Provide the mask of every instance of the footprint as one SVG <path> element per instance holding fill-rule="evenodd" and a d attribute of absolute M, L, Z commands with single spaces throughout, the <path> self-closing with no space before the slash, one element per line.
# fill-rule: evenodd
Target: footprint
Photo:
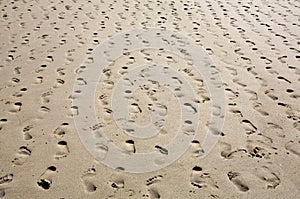
<path fill-rule="evenodd" d="M 191 143 L 192 151 L 193 149 L 192 153 L 194 157 L 200 157 L 204 155 L 204 151 L 201 147 L 201 145 L 199 141 L 197 140 L 193 140 Z"/>
<path fill-rule="evenodd" d="M 14 175 L 12 174 L 7 174 L 7 175 L 0 177 L 0 184 L 1 186 L 5 184 L 7 184 L 11 182 L 12 182 L 13 178 Z"/>
<path fill-rule="evenodd" d="M 191 185 L 198 188 L 205 188 L 209 187 L 214 188 L 219 188 L 219 187 L 215 181 L 210 177 L 209 173 L 204 172 L 202 171 L 203 169 L 199 166 L 194 166 L 191 173 L 190 178 Z"/>
<path fill-rule="evenodd" d="M 260 84 L 263 88 L 264 87 L 268 86 L 267 81 L 264 79 L 260 77 L 254 77 L 257 79 L 261 81 Z"/>
<path fill-rule="evenodd" d="M 237 98 L 239 96 L 239 92 L 236 92 L 229 88 L 226 88 L 225 91 L 227 91 L 228 94 L 227 95 L 229 99 L 229 100 L 233 100 Z"/>
<path fill-rule="evenodd" d="M 161 198 L 161 195 L 160 195 L 158 190 L 156 186 L 157 186 L 157 182 L 158 183 L 162 180 L 163 176 L 161 175 L 156 175 L 156 176 L 148 178 L 146 181 L 146 185 L 148 188 L 148 192 L 150 196 L 150 198 L 156 199 Z"/>
<path fill-rule="evenodd" d="M 119 177 L 117 177 L 113 175 L 112 177 L 113 179 L 114 180 L 110 180 L 109 183 L 112 188 L 117 189 L 123 189 L 125 187 L 125 183 L 123 178 Z"/>
<path fill-rule="evenodd" d="M 242 81 L 237 78 L 233 79 L 232 81 L 242 87 L 247 87 L 247 85 L 241 82 Z"/>
<path fill-rule="evenodd" d="M 23 96 L 22 92 L 18 92 L 20 91 L 16 92 L 11 96 L 18 98 L 22 97 Z"/>
<path fill-rule="evenodd" d="M 60 159 L 68 156 L 69 152 L 70 154 L 69 148 L 66 141 L 60 141 L 57 143 L 58 151 L 55 155 L 55 159 Z"/>
<path fill-rule="evenodd" d="M 65 75 L 65 70 L 64 72 L 65 68 L 59 68 L 55 71 L 57 72 L 59 76 L 61 76 Z"/>
<path fill-rule="evenodd" d="M 42 84 L 43 82 L 43 77 L 41 76 L 37 76 L 39 77 L 36 77 L 34 84 Z"/>
<path fill-rule="evenodd" d="M 262 138 L 255 140 L 247 140 L 247 145 L 246 147 L 250 157 L 257 158 L 261 158 L 270 159 L 270 156 L 272 153 L 276 154 L 276 152 L 277 148 L 270 145 L 273 143 L 273 142 L 271 138 L 260 136 Z"/>
<path fill-rule="evenodd" d="M 230 182 L 232 182 L 238 190 L 242 192 L 246 192 L 250 190 L 250 189 L 241 176 L 240 173 L 231 171 L 227 173 L 228 179 L 229 177 Z"/>
<path fill-rule="evenodd" d="M 293 123 L 293 128 L 299 131 L 300 131 L 300 120 Z"/>
<path fill-rule="evenodd" d="M 256 101 L 253 105 L 253 109 L 260 113 L 262 116 L 267 116 L 270 114 L 268 113 L 267 112 L 263 110 L 263 105 L 261 103 L 257 102 Z"/>
<path fill-rule="evenodd" d="M 264 166 L 258 169 L 256 167 L 255 171 L 255 175 L 261 180 L 266 182 L 266 188 L 269 189 L 275 189 L 279 184 L 280 186 L 280 178 L 273 172 L 268 168 L 268 167 Z"/>
<path fill-rule="evenodd" d="M 264 93 L 270 98 L 275 101 L 276 100 L 278 100 L 278 97 L 277 96 L 272 93 L 274 93 L 274 89 L 268 89 L 270 90 L 266 90 Z"/>
<path fill-rule="evenodd" d="M 0 198 L 2 198 L 6 195 L 5 190 L 5 189 L 10 188 L 6 186 L 13 181 L 13 174 L 7 174 L 7 175 L 0 177 L 0 187 L 1 185 L 0 192 Z"/>
<path fill-rule="evenodd" d="M 48 57 L 47 55 L 46 61 L 49 62 L 53 62 L 54 61 L 53 56 L 49 55 Z"/>
<path fill-rule="evenodd" d="M 156 112 L 159 116 L 166 116 L 167 114 L 167 106 L 164 105 L 159 103 L 154 103 L 152 107 L 152 111 Z"/>
<path fill-rule="evenodd" d="M 79 115 L 78 107 L 76 106 L 71 106 L 70 109 L 70 113 L 68 113 L 69 118 L 70 117 L 73 117 Z"/>
<path fill-rule="evenodd" d="M 168 150 L 165 148 L 158 145 L 155 145 L 155 149 L 157 149 L 160 153 L 164 155 L 168 155 Z"/>
<path fill-rule="evenodd" d="M 244 154 L 248 152 L 247 151 L 246 149 L 240 149 L 232 150 L 232 149 L 231 145 L 225 142 L 220 142 L 221 152 L 221 156 L 226 159 L 230 159 L 234 157 L 234 155 L 235 155 L 239 154 L 244 153 Z"/>
<path fill-rule="evenodd" d="M 257 129 L 258 128 L 254 125 L 253 124 L 252 122 L 246 119 L 243 119 L 241 123 L 245 125 L 246 129 L 245 127 L 246 133 L 247 134 L 249 134 L 247 135 L 255 133 Z"/>
<path fill-rule="evenodd" d="M 81 91 L 79 90 L 77 90 L 72 93 L 74 94 L 72 94 L 67 98 L 74 100 L 72 99 L 76 99 L 81 95 Z M 102 105 L 108 105 L 108 101 L 106 104 L 102 103 L 104 104 Z M 101 100 L 101 98 L 99 97 L 100 102 Z M 103 94 L 102 96 L 104 96 Z"/>
<path fill-rule="evenodd" d="M 277 79 L 286 81 L 287 83 L 291 84 L 292 82 L 284 77 L 280 76 L 278 76 Z"/>
<path fill-rule="evenodd" d="M 64 137 L 68 131 L 67 125 L 68 126 L 69 124 L 67 123 L 63 123 L 53 131 L 53 134 L 55 137 L 60 139 Z"/>
<path fill-rule="evenodd" d="M 152 188 L 148 189 L 148 190 L 150 197 L 150 198 L 154 199 L 158 199 L 162 197 L 161 196 L 156 188 Z"/>
<path fill-rule="evenodd" d="M 109 149 L 108 146 L 104 145 L 106 144 L 100 143 L 96 143 L 97 156 L 96 159 L 100 160 L 104 160 L 107 154 Z M 97 134 L 97 130 L 96 132 L 96 136 L 99 137 Z M 99 136 L 102 137 L 102 135 Z"/>
<path fill-rule="evenodd" d="M 289 151 L 294 154 L 300 158 L 300 140 L 293 140 L 289 141 L 285 146 L 285 149 Z"/>
<path fill-rule="evenodd" d="M 126 150 L 130 153 L 135 153 L 136 151 L 135 144 L 133 140 L 127 140 L 125 141 L 126 145 Z"/>
<path fill-rule="evenodd" d="M 37 182 L 37 185 L 42 188 L 42 189 L 47 190 L 51 187 L 54 174 L 57 173 L 57 168 L 54 166 L 49 166 L 46 170 L 40 177 Z"/>
<path fill-rule="evenodd" d="M 44 113 L 48 113 L 52 110 L 51 109 L 45 106 L 41 106 L 39 110 L 39 111 Z"/>
<path fill-rule="evenodd" d="M 36 67 L 35 71 L 37 73 L 39 73 L 44 71 L 44 69 L 48 66 L 45 64 L 40 65 L 37 69 Z"/>
<path fill-rule="evenodd" d="M 13 77 L 12 80 L 13 83 L 19 83 L 20 81 L 20 79 Z"/>
<path fill-rule="evenodd" d="M 54 88 L 58 88 L 62 86 L 65 82 L 63 79 L 58 79 L 57 78 L 56 83 L 53 87 Z"/>
<path fill-rule="evenodd" d="M 4 118 L 0 119 L 0 129 L 1 131 L 4 125 L 5 124 L 6 124 L 8 120 Z"/>
<path fill-rule="evenodd" d="M 87 85 L 87 82 L 82 78 L 77 78 L 77 82 L 76 80 L 77 85 Z"/>
<path fill-rule="evenodd" d="M 269 66 L 266 66 L 265 68 L 270 74 L 274 74 L 278 75 L 279 73 L 279 72 L 271 68 L 273 67 Z"/>
<path fill-rule="evenodd" d="M 31 154 L 31 150 L 29 149 L 25 146 L 21 146 L 18 150 L 18 151 L 15 158 L 13 159 L 15 160 L 12 160 L 13 165 L 18 166 L 23 165 L 30 156 Z"/>
<path fill-rule="evenodd" d="M 45 92 L 41 95 L 42 102 L 45 103 L 49 103 L 50 101 L 50 95 L 51 97 L 53 95 L 53 91 L 51 90 L 49 90 Z"/>
<path fill-rule="evenodd" d="M 29 125 L 23 128 L 23 139 L 26 140 L 31 140 L 32 139 L 32 135 L 28 132 L 33 128 L 33 125 Z"/>
<path fill-rule="evenodd" d="M 279 59 L 278 60 L 282 63 L 286 63 L 287 61 L 286 62 L 287 56 L 281 56 L 277 58 Z"/>
<path fill-rule="evenodd" d="M 258 97 L 256 92 L 249 89 L 246 89 L 244 90 L 252 96 L 248 99 L 251 100 L 255 100 L 253 101 L 258 100 Z"/>
<path fill-rule="evenodd" d="M 237 76 L 237 70 L 235 68 L 231 67 L 227 67 L 225 68 L 231 71 L 231 75 L 236 76 Z"/>
<path fill-rule="evenodd" d="M 236 114 L 240 115 L 238 116 L 242 118 L 243 116 L 242 112 L 239 110 L 235 108 L 230 108 L 229 111 L 235 114 Z"/>
<path fill-rule="evenodd" d="M 97 187 L 92 181 L 92 180 L 95 176 L 96 174 L 96 170 L 94 168 L 90 168 L 85 172 L 84 172 L 83 176 L 80 178 L 82 179 L 85 191 L 91 193 L 91 192 L 95 192 L 97 188 Z"/>
<path fill-rule="evenodd" d="M 15 104 L 14 102 L 13 109 L 12 109 L 8 112 L 15 113 L 21 111 L 22 103 L 20 102 L 16 102 Z"/>
<path fill-rule="evenodd" d="M 197 113 L 198 112 L 196 106 L 189 103 L 184 103 L 184 106 L 187 107 L 188 107 L 189 111 L 191 111 L 193 113 Z"/>
<path fill-rule="evenodd" d="M 155 176 L 150 178 L 146 180 L 146 186 L 148 186 L 158 183 L 162 180 L 163 176 L 161 175 L 157 175 Z"/>
<path fill-rule="evenodd" d="M 267 136 L 272 137 L 274 135 L 279 136 L 277 137 L 284 138 L 286 136 L 282 127 L 274 123 L 268 122 L 266 128 L 263 130 L 263 134 Z"/>
<path fill-rule="evenodd" d="M 17 75 L 22 73 L 21 72 L 20 70 L 23 68 L 19 67 L 15 67 L 14 69 L 14 73 Z"/>
<path fill-rule="evenodd" d="M 102 105 L 106 106 L 106 105 L 110 104 L 108 102 L 108 96 L 106 94 L 101 94 L 98 98 L 100 102 L 101 100 Z M 76 96 L 74 94 L 74 100 Z M 77 94 L 78 95 L 81 93 Z"/>

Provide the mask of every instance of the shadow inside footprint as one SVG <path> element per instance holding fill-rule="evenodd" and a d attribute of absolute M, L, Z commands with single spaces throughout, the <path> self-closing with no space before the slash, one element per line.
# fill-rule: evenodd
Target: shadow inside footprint
<path fill-rule="evenodd" d="M 250 188 L 248 186 L 241 177 L 241 176 L 238 172 L 234 172 L 230 171 L 227 175 L 230 181 L 236 186 L 239 191 L 246 192 L 250 190 Z"/>
<path fill-rule="evenodd" d="M 5 190 L 4 189 L 0 189 L 0 198 L 3 198 L 5 195 Z"/>
<path fill-rule="evenodd" d="M 69 152 L 70 154 L 69 148 L 66 141 L 59 141 L 57 144 L 58 150 L 56 154 L 55 155 L 55 159 L 60 159 L 68 156 Z"/>
<path fill-rule="evenodd" d="M 42 189 L 47 190 L 49 189 L 52 183 L 52 178 L 54 173 L 56 172 L 57 168 L 54 166 L 49 166 L 43 174 L 42 174 L 37 182 L 37 185 L 42 188 Z"/>
<path fill-rule="evenodd" d="M 15 166 L 19 166 L 24 164 L 26 160 L 30 157 L 31 153 L 31 150 L 29 149 L 25 146 L 21 146 L 19 149 L 17 154 L 16 155 L 16 156 L 12 162 Z"/>
<path fill-rule="evenodd" d="M 203 171 L 202 167 L 198 166 L 194 166 L 192 170 L 191 176 L 190 177 L 191 185 L 198 188 L 208 188 L 206 187 L 215 188 L 219 188 L 219 187 L 216 182 L 212 179 L 209 173 Z"/>
<path fill-rule="evenodd" d="M 96 174 L 96 170 L 93 168 L 88 169 L 85 173 L 84 171 L 84 173 L 82 177 L 81 176 L 86 193 L 87 192 L 92 193 L 90 192 L 95 192 L 97 188 L 97 186 L 91 181 L 92 179 Z"/>

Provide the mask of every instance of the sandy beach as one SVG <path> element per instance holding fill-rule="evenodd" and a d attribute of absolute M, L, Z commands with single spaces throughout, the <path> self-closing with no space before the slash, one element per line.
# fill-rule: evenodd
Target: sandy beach
<path fill-rule="evenodd" d="M 259 1 L 215 0 L 197 1 L 125 0 L 103 1 L 56 0 L 40 1 L 19 0 L 15 1 L 0 1 L 0 194 L 0 198 L 16 199 L 21 198 L 98 198 L 151 198 L 221 198 L 276 198 L 281 199 L 300 198 L 300 2 L 296 0 L 265 0 Z"/>

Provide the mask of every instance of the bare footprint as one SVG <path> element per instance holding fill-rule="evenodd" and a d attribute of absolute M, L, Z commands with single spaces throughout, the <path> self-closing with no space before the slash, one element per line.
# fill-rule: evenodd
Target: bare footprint
<path fill-rule="evenodd" d="M 56 83 L 53 87 L 54 88 L 58 88 L 62 86 L 65 82 L 63 79 L 58 79 L 57 78 Z"/>
<path fill-rule="evenodd" d="M 204 155 L 204 151 L 201 146 L 200 142 L 198 140 L 194 140 L 191 142 L 191 146 L 193 151 L 192 150 L 192 155 L 195 157 L 200 157 Z"/>
<path fill-rule="evenodd" d="M 33 127 L 33 125 L 29 125 L 23 128 L 23 139 L 26 140 L 31 140 L 32 139 L 32 135 L 29 133 L 30 131 Z"/>
<path fill-rule="evenodd" d="M 242 192 L 246 192 L 250 190 L 250 189 L 241 176 L 240 173 L 236 172 L 230 171 L 227 175 L 231 183 L 232 182 L 238 190 Z"/>
<path fill-rule="evenodd" d="M 156 188 L 152 188 L 148 189 L 148 190 L 150 197 L 150 198 L 154 199 L 158 199 L 162 197 L 161 196 Z"/>
<path fill-rule="evenodd" d="M 54 137 L 59 138 L 59 139 L 64 137 L 68 131 L 68 125 L 70 124 L 66 123 L 62 123 L 59 127 L 56 128 L 53 132 Z"/>
<path fill-rule="evenodd" d="M 266 188 L 269 189 L 275 189 L 280 183 L 280 178 L 273 172 L 267 167 L 265 166 L 262 167 L 258 169 L 255 169 L 255 175 L 261 180 L 266 182 Z"/>
<path fill-rule="evenodd" d="M 55 157 L 54 155 L 55 159 L 60 159 L 68 156 L 69 152 L 70 154 L 69 148 L 66 141 L 60 141 L 57 143 L 58 151 L 55 155 Z"/>
<path fill-rule="evenodd" d="M 261 103 L 257 102 L 256 101 L 253 105 L 253 109 L 260 113 L 262 116 L 267 116 L 270 114 L 268 113 L 264 110 L 263 109 L 263 105 Z"/>
<path fill-rule="evenodd" d="M 284 138 L 286 136 L 282 127 L 274 123 L 270 122 L 268 122 L 264 130 L 263 129 L 263 133 L 264 135 L 272 137 L 274 135 L 278 136 L 279 137 Z"/>
<path fill-rule="evenodd" d="M 285 149 L 289 151 L 294 154 L 300 158 L 300 140 L 293 140 L 289 141 L 285 146 Z"/>
<path fill-rule="evenodd" d="M 1 177 L 0 178 L 0 187 L 1 185 L 0 192 L 0 198 L 2 198 L 6 195 L 5 190 L 6 189 L 10 187 L 6 187 L 13 181 L 13 174 L 8 174 L 6 175 L 5 175 Z"/>
<path fill-rule="evenodd" d="M 241 80 L 237 78 L 236 78 L 232 80 L 233 82 L 242 87 L 247 87 L 247 85 L 241 82 Z"/>
<path fill-rule="evenodd" d="M 70 112 L 68 114 L 69 117 L 73 117 L 77 115 L 79 115 L 78 107 L 76 106 L 71 106 L 70 108 Z"/>
<path fill-rule="evenodd" d="M 41 106 L 39 110 L 40 112 L 44 113 L 48 113 L 52 110 L 51 109 L 45 106 Z"/>
<path fill-rule="evenodd" d="M 25 146 L 21 146 L 18 150 L 17 154 L 16 155 L 16 156 L 13 161 L 12 160 L 13 165 L 18 166 L 23 165 L 30 156 L 31 154 L 31 150 L 29 149 Z"/>
<path fill-rule="evenodd" d="M 150 178 L 146 180 L 146 185 L 149 186 L 157 183 L 161 181 L 163 177 L 162 175 L 157 175 L 155 176 Z"/>
<path fill-rule="evenodd" d="M 118 176 L 114 176 L 114 174 L 112 177 L 113 179 L 109 181 L 110 186 L 115 189 L 123 189 L 125 187 L 125 183 L 123 178 Z"/>
<path fill-rule="evenodd" d="M 257 100 L 258 99 L 257 94 L 256 92 L 249 89 L 246 89 L 244 90 L 252 96 L 248 99 L 251 100 Z"/>
<path fill-rule="evenodd" d="M 220 146 L 222 151 L 221 152 L 221 156 L 226 159 L 230 159 L 234 157 L 234 156 L 239 154 L 241 155 L 247 153 L 247 150 L 245 149 L 240 149 L 232 150 L 232 148 L 230 144 L 225 142 L 220 142 Z"/>
<path fill-rule="evenodd" d="M 247 140 L 247 150 L 250 156 L 250 157 L 257 158 L 262 158 L 269 159 L 271 154 L 274 153 L 276 153 L 277 148 L 271 146 L 272 142 L 272 140 L 267 138 L 268 137 L 261 137 L 264 139 L 252 140 Z"/>
<path fill-rule="evenodd" d="M 4 125 L 6 124 L 8 120 L 4 118 L 0 119 L 0 130 L 2 130 Z"/>
<path fill-rule="evenodd" d="M 36 77 L 34 84 L 42 84 L 43 82 L 43 77 L 41 76 L 37 76 L 39 77 Z"/>
<path fill-rule="evenodd" d="M 47 190 L 51 187 L 54 174 L 57 172 L 57 168 L 54 166 L 49 166 L 43 174 L 42 172 L 42 174 L 39 178 L 37 182 L 37 185 L 42 188 L 42 189 Z"/>
<path fill-rule="evenodd" d="M 93 176 L 94 178 L 96 174 L 96 170 L 94 168 L 90 168 L 85 172 L 84 173 L 81 178 L 82 179 L 85 191 L 91 193 L 91 192 L 95 192 L 97 188 L 97 186 L 92 182 Z"/>
<path fill-rule="evenodd" d="M 278 100 L 278 97 L 277 96 L 272 93 L 274 93 L 274 89 L 268 89 L 270 90 L 266 90 L 265 93 L 267 96 L 273 100 Z"/>
<path fill-rule="evenodd" d="M 126 140 L 125 142 L 126 146 L 126 150 L 130 153 L 135 153 L 136 151 L 134 140 Z"/>
<path fill-rule="evenodd" d="M 257 131 L 257 127 L 250 121 L 246 119 L 243 119 L 241 123 L 245 125 L 246 134 L 249 134 L 247 135 L 255 133 Z"/>
<path fill-rule="evenodd" d="M 50 102 L 50 98 L 53 94 L 53 91 L 51 90 L 49 90 L 45 92 L 41 95 L 41 99 L 43 103 L 49 103 Z"/>
<path fill-rule="evenodd" d="M 17 102 L 13 104 L 13 108 L 8 112 L 15 113 L 21 111 L 22 103 L 21 102 Z"/>
<path fill-rule="evenodd" d="M 191 185 L 198 188 L 205 188 L 209 187 L 214 188 L 219 188 L 219 187 L 215 181 L 210 177 L 209 173 L 203 172 L 201 167 L 199 166 L 194 166 L 191 173 L 190 178 Z"/>
<path fill-rule="evenodd" d="M 162 180 L 163 176 L 161 175 L 157 175 L 155 176 L 150 178 L 146 180 L 146 186 L 148 187 L 148 191 L 150 198 L 156 199 L 161 198 L 161 196 L 157 188 L 157 184 Z"/>

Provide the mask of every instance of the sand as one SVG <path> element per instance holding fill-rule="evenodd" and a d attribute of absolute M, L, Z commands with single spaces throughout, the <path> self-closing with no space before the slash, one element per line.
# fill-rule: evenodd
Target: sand
<path fill-rule="evenodd" d="M 118 1 L 31 1 L 0 1 L 1 14 L 0 51 L 0 198 L 300 198 L 300 175 L 300 83 L 300 48 L 299 1 L 293 0 L 235 1 Z M 158 31 L 161 35 L 150 37 L 142 35 L 153 31 Z M 170 50 L 172 46 L 184 48 L 183 54 Z M 113 154 L 112 143 L 122 152 Z M 173 31 L 175 40 L 167 35 L 168 31 Z M 165 42 L 164 49 L 157 47 L 159 42 Z M 134 158 L 141 153 L 144 160 Z M 196 57 L 189 57 L 189 49 L 191 54 L 196 53 Z M 178 141 L 174 139 L 178 134 L 182 136 Z M 172 149 L 168 143 L 175 143 Z M 161 84 L 154 80 L 166 81 Z M 138 131 L 136 125 L 143 126 Z M 213 140 L 207 141 L 210 135 Z"/>

